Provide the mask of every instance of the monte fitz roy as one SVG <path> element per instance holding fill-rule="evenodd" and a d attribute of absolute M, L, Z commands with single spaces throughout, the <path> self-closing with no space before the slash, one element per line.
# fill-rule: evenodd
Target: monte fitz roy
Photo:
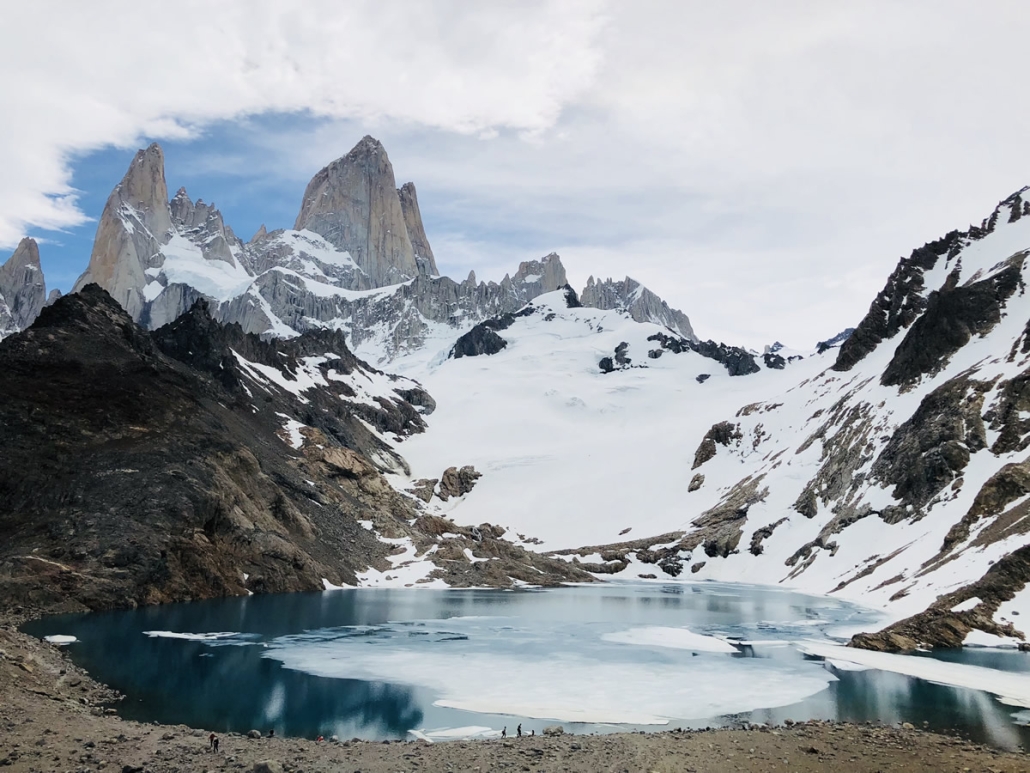
<path fill-rule="evenodd" d="M 800 352 L 773 343 L 763 352 L 697 338 L 686 315 L 631 278 L 571 284 L 557 254 L 526 262 L 499 282 L 441 277 L 412 182 L 398 186 L 384 147 L 368 136 L 309 182 L 293 226 L 239 238 L 214 206 L 166 188 L 163 152 L 157 144 L 138 152 L 105 205 L 88 265 L 69 296 L 47 295 L 35 241 L 25 238 L 0 270 L 0 524 L 0 596 L 9 604 L 56 610 L 94 610 L 182 600 L 353 585 L 388 587 L 507 587 L 623 579 L 693 578 L 785 586 L 880 607 L 894 623 L 853 638 L 856 646 L 895 651 L 979 641 L 1022 642 L 1030 629 L 1030 500 L 1030 306 L 1024 274 L 1030 249 L 1030 198 L 1023 189 L 1002 201 L 979 223 L 947 234 L 903 257 L 854 329 Z"/>

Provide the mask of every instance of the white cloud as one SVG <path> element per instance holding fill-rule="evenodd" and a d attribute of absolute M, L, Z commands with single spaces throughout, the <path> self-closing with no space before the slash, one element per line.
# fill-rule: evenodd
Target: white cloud
<path fill-rule="evenodd" d="M 0 95 L 6 117 L 0 128 L 0 244 L 13 244 L 28 225 L 55 229 L 82 223 L 69 182 L 69 161 L 73 155 L 107 145 L 132 145 L 139 137 L 164 138 L 186 136 L 207 122 L 267 111 L 307 111 L 314 115 L 393 120 L 469 134 L 504 127 L 535 132 L 552 125 L 564 104 L 589 85 L 600 59 L 594 42 L 603 22 L 595 3 L 564 0 L 472 4 L 453 1 L 426 3 L 372 1 L 340 3 L 333 0 L 253 0 L 213 3 L 184 0 L 175 4 L 108 2 L 73 3 L 38 0 L 4 7 L 0 27 Z"/>
<path fill-rule="evenodd" d="M 700 334 L 756 345 L 776 337 L 805 346 L 859 320 L 900 254 L 987 214 L 995 202 L 1030 179 L 1030 102 L 1026 101 L 1025 42 L 1030 36 L 1030 17 L 1023 2 L 942 0 L 841 3 L 748 0 L 586 3 L 547 3 L 179 3 L 172 15 L 147 4 L 58 4 L 37 2 L 3 13 L 0 93 L 10 118 L 0 126 L 0 243 L 15 241 L 26 224 L 69 226 L 80 216 L 68 196 L 68 155 L 109 143 L 195 131 L 207 122 L 269 111 L 303 111 L 335 120 L 251 137 L 239 157 L 215 159 L 220 168 L 302 181 L 369 130 L 385 142 L 400 179 L 415 179 L 441 268 L 499 280 L 503 261 L 560 250 L 576 286 L 593 275 L 634 276 L 689 313 Z"/>

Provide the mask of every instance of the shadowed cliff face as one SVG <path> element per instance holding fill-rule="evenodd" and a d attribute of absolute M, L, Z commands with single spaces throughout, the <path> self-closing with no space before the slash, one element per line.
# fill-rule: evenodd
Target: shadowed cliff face
<path fill-rule="evenodd" d="M 354 582 L 355 572 L 383 558 L 385 547 L 356 522 L 371 511 L 404 513 L 393 492 L 370 485 L 379 475 L 360 453 L 346 471 L 293 451 L 281 437 L 281 415 L 296 416 L 306 406 L 289 393 L 266 392 L 255 400 L 255 387 L 232 362 L 228 342 L 257 358 L 287 360 L 320 343 L 300 340 L 284 357 L 272 346 L 225 328 L 220 339 L 209 334 L 212 324 L 200 308 L 176 327 L 151 335 L 134 324 L 123 309 L 94 284 L 47 307 L 33 327 L 0 343 L 0 531 L 6 536 L 0 551 L 0 596 L 9 604 L 101 608 L 245 593 L 320 589 L 323 581 Z M 344 405 L 322 419 L 322 445 L 345 452 L 347 443 L 369 451 L 374 439 Z M 345 348 L 341 350 L 341 369 L 360 367 Z"/>

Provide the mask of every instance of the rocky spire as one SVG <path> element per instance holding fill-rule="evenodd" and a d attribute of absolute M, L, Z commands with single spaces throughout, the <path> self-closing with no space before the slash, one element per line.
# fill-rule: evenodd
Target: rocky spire
<path fill-rule="evenodd" d="M 207 204 L 200 198 L 195 203 L 191 200 L 185 188 L 181 187 L 169 205 L 171 219 L 177 231 L 200 247 L 203 257 L 207 260 L 220 260 L 232 265 L 236 265 L 232 250 L 242 248 L 243 244 L 235 235 L 230 227 L 226 225 L 220 212 L 214 204 Z"/>
<path fill-rule="evenodd" d="M 370 136 L 366 136 L 345 156 L 333 162 L 318 172 L 308 184 L 294 228 L 298 230 L 306 229 L 318 233 L 337 248 L 348 251 L 356 263 L 368 276 L 372 285 L 376 287 L 397 283 L 414 277 L 419 273 L 411 240 L 408 233 L 391 163 L 382 145 Z"/>
<path fill-rule="evenodd" d="M 45 282 L 40 262 L 38 246 L 34 239 L 26 237 L 22 239 L 12 255 L 0 268 L 0 297 L 6 307 L 5 322 L 0 322 L 0 327 L 6 328 L 7 333 L 19 331 L 31 325 L 42 309 L 46 300 Z M 5 332 L 0 329 L 0 338 Z"/>
<path fill-rule="evenodd" d="M 407 182 L 398 191 L 401 206 L 406 230 L 412 245 L 416 261 L 420 269 L 420 273 L 426 273 L 432 276 L 438 276 L 439 272 L 422 222 L 415 186 L 413 182 Z"/>
<path fill-rule="evenodd" d="M 134 320 L 139 320 L 144 303 L 142 291 L 146 283 L 146 269 L 161 266 L 163 259 L 159 248 L 170 239 L 172 220 L 164 171 L 164 155 L 157 143 L 137 152 L 124 177 L 108 198 L 99 222 L 88 269 L 77 281 L 73 290 L 77 291 L 91 282 L 97 283 L 122 305 Z"/>

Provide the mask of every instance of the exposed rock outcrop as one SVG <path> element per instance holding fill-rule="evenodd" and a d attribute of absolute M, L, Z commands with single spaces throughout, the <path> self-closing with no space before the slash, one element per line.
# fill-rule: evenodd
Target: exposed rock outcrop
<path fill-rule="evenodd" d="M 926 610 L 896 623 L 876 633 L 860 633 L 853 636 L 849 646 L 865 649 L 892 652 L 905 652 L 923 648 L 960 648 L 970 631 L 977 629 L 993 635 L 1025 639 L 1025 633 L 1016 629 L 1011 623 L 999 624 L 994 621 L 994 615 L 1002 603 L 1011 599 L 1030 582 L 1030 546 L 1023 546 L 999 560 L 977 581 L 957 591 L 941 596 Z M 955 607 L 972 599 L 978 600 L 973 608 L 954 612 Z"/>
<path fill-rule="evenodd" d="M 459 497 L 472 491 L 477 481 L 482 475 L 472 465 L 467 465 L 460 468 L 452 467 L 446 469 L 443 473 L 440 480 L 437 495 L 441 500 L 446 502 L 452 497 Z"/>
<path fill-rule="evenodd" d="M 943 287 L 930 293 L 925 305 L 924 313 L 912 324 L 881 377 L 881 384 L 908 386 L 924 375 L 942 370 L 952 355 L 968 342 L 973 334 L 984 334 L 1000 321 L 1005 302 L 1017 289 L 1021 280 L 1021 269 L 1028 252 L 1024 251 L 1009 258 L 1002 269 L 989 278 L 958 285 L 959 272 L 952 272 Z"/>
<path fill-rule="evenodd" d="M 694 459 L 691 469 L 696 469 L 714 457 L 717 451 L 717 445 L 728 447 L 733 443 L 741 441 L 742 436 L 738 425 L 725 421 L 715 424 L 707 431 L 695 453 Z M 705 477 L 701 476 L 702 483 Z"/>
<path fill-rule="evenodd" d="M 507 313 L 495 318 L 485 320 L 474 327 L 467 333 L 459 337 L 449 355 L 455 359 L 463 357 L 495 354 L 507 347 L 507 341 L 500 337 L 496 331 L 504 331 L 513 324 L 517 318 L 526 317 L 534 313 L 535 308 L 531 305 L 515 313 Z"/>
<path fill-rule="evenodd" d="M 45 304 L 47 296 L 37 243 L 34 239 L 26 237 L 22 239 L 10 258 L 0 268 L 0 338 L 28 327 L 38 316 Z"/>
<path fill-rule="evenodd" d="M 688 351 L 692 351 L 721 363 L 726 369 L 729 375 L 734 376 L 747 375 L 761 371 L 753 354 L 739 347 L 734 347 L 708 340 L 701 342 L 694 340 L 673 337 L 662 333 L 657 333 L 648 337 L 648 341 L 654 341 L 661 345 L 659 349 L 651 350 L 648 354 L 649 358 L 656 359 L 666 350 L 678 354 Z"/>

